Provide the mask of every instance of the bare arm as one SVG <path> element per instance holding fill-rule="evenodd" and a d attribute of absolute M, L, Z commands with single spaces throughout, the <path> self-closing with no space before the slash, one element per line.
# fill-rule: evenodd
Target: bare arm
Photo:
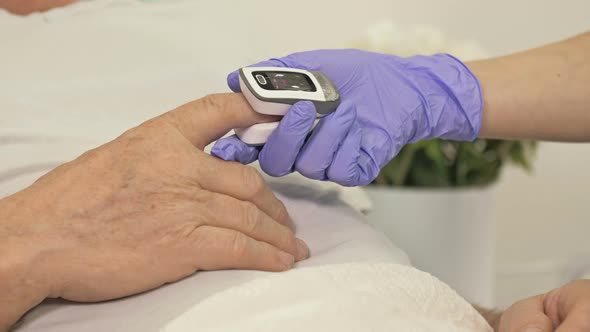
<path fill-rule="evenodd" d="M 507 56 L 486 60 L 472 62 L 467 64 L 479 79 L 482 86 L 485 101 L 481 137 L 515 139 L 521 138 L 558 141 L 586 142 L 590 141 L 590 32 L 566 40 Z"/>
<path fill-rule="evenodd" d="M 15 210 L 19 208 L 18 199 L 6 199 L 0 200 L 0 288 L 0 331 L 6 331 L 24 312 L 40 303 L 50 293 L 51 273 L 45 273 L 49 270 L 46 262 L 51 250 L 41 250 L 37 241 L 23 241 L 19 235 L 22 231 L 18 224 L 22 221 Z"/>

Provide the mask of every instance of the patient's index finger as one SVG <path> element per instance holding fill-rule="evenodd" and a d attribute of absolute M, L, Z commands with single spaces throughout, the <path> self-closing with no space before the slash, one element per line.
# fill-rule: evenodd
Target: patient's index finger
<path fill-rule="evenodd" d="M 209 95 L 195 101 L 187 103 L 164 115 L 163 118 L 168 120 L 175 125 L 188 140 L 198 148 L 202 150 L 205 146 L 218 139 L 234 128 L 239 128 L 248 127 L 258 123 L 271 122 L 279 120 L 276 116 L 265 115 L 255 112 L 241 93 L 224 93 Z"/>

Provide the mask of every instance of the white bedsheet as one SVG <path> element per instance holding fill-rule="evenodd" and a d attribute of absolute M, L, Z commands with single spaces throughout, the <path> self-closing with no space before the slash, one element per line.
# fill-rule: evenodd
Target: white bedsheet
<path fill-rule="evenodd" d="M 249 271 L 217 271 L 213 272 L 201 272 L 191 277 L 150 292 L 116 301 L 96 304 L 77 304 L 60 301 L 50 301 L 37 308 L 27 315 L 18 331 L 70 332 L 89 331 L 138 332 L 157 331 L 187 312 L 194 312 L 204 300 L 225 290 L 259 278 L 268 277 L 269 273 Z M 355 262 L 385 262 L 407 264 L 407 257 L 383 236 L 375 231 L 362 221 L 362 216 L 338 200 L 331 193 L 316 194 L 306 191 L 305 195 L 317 198 L 315 202 L 281 195 L 298 227 L 298 235 L 309 244 L 313 258 L 299 263 L 296 268 L 325 266 L 332 264 Z M 297 284 L 292 284 L 293 289 L 304 289 L 314 282 L 314 275 Z M 290 195 L 301 196 L 302 190 L 293 190 Z M 217 307 L 218 315 L 221 316 L 225 309 Z M 171 327 L 166 331 L 184 331 L 187 329 L 175 329 Z M 232 312 L 227 312 L 227 318 L 231 320 Z M 322 294 L 314 294 L 319 298 L 323 298 Z M 329 320 L 337 317 L 324 316 Z M 276 306 L 285 304 L 281 302 Z"/>
<path fill-rule="evenodd" d="M 235 59 L 240 50 L 251 50 L 251 39 L 234 37 L 236 32 L 207 29 L 212 20 L 200 1 L 171 1 L 149 4 L 128 0 L 99 0 L 21 19 L 0 11 L 0 38 L 3 42 L 0 56 L 0 198 L 26 186 L 43 173 L 93 147 L 117 136 L 126 129 L 177 105 L 211 92 L 226 91 L 224 75 L 239 65 Z M 365 223 L 363 216 L 344 202 L 346 196 L 336 187 L 319 187 L 292 178 L 288 185 L 282 180 L 272 184 L 273 188 L 285 202 L 298 227 L 298 235 L 309 244 L 313 256 L 288 273 L 276 274 L 248 271 L 222 271 L 201 273 L 153 291 L 120 300 L 94 304 L 76 304 L 57 300 L 44 303 L 30 312 L 16 330 L 21 331 L 123 331 L 127 332 L 199 330 L 199 316 L 226 321 L 219 328 L 231 326 L 233 312 L 223 313 L 227 308 L 248 310 L 250 318 L 267 316 L 277 322 L 288 322 L 291 329 L 305 325 L 311 330 L 342 326 L 354 331 L 365 312 L 373 327 L 388 328 L 386 322 L 413 323 L 415 331 L 445 330 L 450 327 L 458 332 L 462 326 L 474 331 L 486 331 L 488 327 L 467 303 L 439 282 L 410 268 L 406 255 L 383 236 Z M 312 314 L 322 316 L 322 325 L 315 325 L 303 312 L 292 309 L 296 298 L 306 305 L 315 303 Z M 357 274 L 331 285 L 330 279 L 353 266 Z M 406 280 L 414 280 L 413 286 L 417 293 L 408 293 L 404 299 L 399 295 L 410 286 Z M 222 15 L 227 19 L 244 19 L 238 10 Z M 411 315 L 401 319 L 400 313 L 409 307 L 417 309 Z M 375 290 L 389 289 L 387 297 L 375 297 Z M 282 313 L 264 310 L 270 308 L 291 308 Z M 262 330 L 262 326 L 249 321 L 252 330 Z M 418 293 L 429 302 L 412 300 Z M 277 301 L 279 295 L 284 293 L 284 301 Z M 320 284 L 334 286 L 317 289 Z M 233 43 L 218 43 L 219 38 Z M 240 59 L 247 63 L 258 59 Z"/>
<path fill-rule="evenodd" d="M 363 216 L 341 201 L 331 191 L 315 191 L 305 187 L 280 186 L 276 191 L 286 204 L 297 226 L 298 236 L 307 242 L 311 251 L 311 258 L 298 264 L 293 270 L 283 273 L 270 273 L 240 270 L 201 272 L 183 280 L 146 293 L 118 300 L 93 304 L 80 304 L 57 300 L 47 301 L 30 312 L 14 330 L 21 332 L 99 332 L 103 331 L 129 332 L 238 331 L 386 331 L 397 330 L 423 332 L 490 332 L 491 328 L 467 302 L 442 282 L 410 266 L 406 255 L 387 239 L 364 222 Z"/>

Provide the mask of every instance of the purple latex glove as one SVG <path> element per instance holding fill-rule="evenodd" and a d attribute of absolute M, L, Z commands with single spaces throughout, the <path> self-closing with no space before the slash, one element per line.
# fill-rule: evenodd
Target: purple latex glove
<path fill-rule="evenodd" d="M 213 147 L 212 154 L 222 159 L 250 163 L 258 158 L 262 169 L 271 176 L 281 176 L 296 171 L 309 178 L 320 180 L 328 180 L 347 186 L 366 185 L 373 181 L 381 170 L 405 145 L 419 140 L 439 138 L 461 141 L 472 141 L 478 136 L 482 119 L 483 100 L 478 80 L 462 62 L 450 55 L 416 56 L 406 58 L 357 50 L 322 50 L 297 53 L 259 63 L 253 66 L 287 67 L 321 71 L 331 78 L 341 94 L 341 103 L 335 112 L 322 118 L 310 137 L 306 138 L 316 116 L 312 102 L 301 102 L 294 104 L 271 135 L 262 149 L 248 146 L 234 136 L 220 140 Z M 233 92 L 240 90 L 237 70 L 228 76 L 228 83 Z"/>

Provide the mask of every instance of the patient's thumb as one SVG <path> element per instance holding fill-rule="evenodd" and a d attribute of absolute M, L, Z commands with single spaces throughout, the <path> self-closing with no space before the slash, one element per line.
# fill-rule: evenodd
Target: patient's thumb
<path fill-rule="evenodd" d="M 172 111 L 162 116 L 171 121 L 193 145 L 202 150 L 205 146 L 227 134 L 231 129 L 238 128 L 248 127 L 258 123 L 278 121 L 279 117 L 260 114 L 254 111 L 250 106 L 244 96 L 240 93 L 225 93 L 221 94 L 213 94 L 183 105 Z"/>

